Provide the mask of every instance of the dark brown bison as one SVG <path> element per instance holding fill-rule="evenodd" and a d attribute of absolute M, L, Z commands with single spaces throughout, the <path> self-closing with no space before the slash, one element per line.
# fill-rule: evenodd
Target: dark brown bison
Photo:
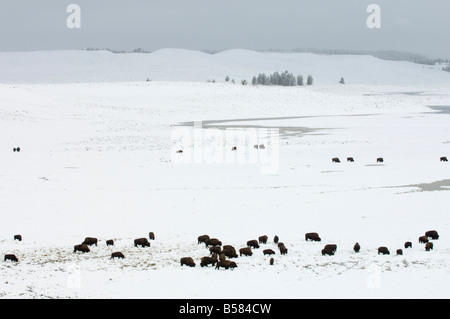
<path fill-rule="evenodd" d="M 207 256 L 203 257 L 202 256 L 200 263 L 200 265 L 201 267 L 208 266 L 210 263 L 213 267 L 216 263 L 217 261 L 218 260 L 211 257 Z"/>
<path fill-rule="evenodd" d="M 108 240 L 106 240 L 106 245 L 109 246 L 113 246 L 114 244 L 114 240 L 110 239 Z"/>
<path fill-rule="evenodd" d="M 328 244 L 326 245 L 325 245 L 324 249 L 328 249 L 333 251 L 334 254 L 337 250 L 337 245 L 335 244 Z"/>
<path fill-rule="evenodd" d="M 323 248 L 321 252 L 324 257 L 324 255 L 328 255 L 330 256 L 334 255 L 334 251 L 333 250 L 328 248 Z"/>
<path fill-rule="evenodd" d="M 82 244 L 86 244 L 86 245 L 90 246 L 94 245 L 97 246 L 97 242 L 98 242 L 97 238 L 90 237 L 86 237 L 84 241 L 83 240 Z"/>
<path fill-rule="evenodd" d="M 225 245 L 224 247 L 223 245 L 222 254 L 223 254 L 227 257 L 232 258 L 237 258 L 238 256 L 234 247 L 230 245 Z"/>
<path fill-rule="evenodd" d="M 237 148 L 238 147 L 234 146 L 230 149 L 233 151 L 237 150 Z"/>
<path fill-rule="evenodd" d="M 252 256 L 253 252 L 252 254 L 252 251 L 250 247 L 245 247 L 240 249 L 239 248 L 240 256 L 244 255 L 247 256 Z"/>
<path fill-rule="evenodd" d="M 72 252 L 76 253 L 78 251 L 85 253 L 90 252 L 90 251 L 89 247 L 85 244 L 78 244 L 80 245 L 75 245 L 74 247 L 74 251 Z"/>
<path fill-rule="evenodd" d="M 4 261 L 11 260 L 13 262 L 18 262 L 18 258 L 13 254 L 6 254 L 4 257 Z"/>
<path fill-rule="evenodd" d="M 384 159 L 380 157 L 381 158 L 377 158 L 376 162 L 379 163 L 383 163 L 384 161 Z"/>
<path fill-rule="evenodd" d="M 125 257 L 122 252 L 114 252 L 111 254 L 111 258 L 110 259 L 118 258 L 121 259 L 125 258 Z"/>
<path fill-rule="evenodd" d="M 412 248 L 412 242 L 408 241 L 406 243 L 405 241 L 404 247 L 405 249 L 410 248 Z"/>
<path fill-rule="evenodd" d="M 265 249 L 264 251 L 263 249 L 263 254 L 265 255 L 269 255 L 276 254 L 274 253 L 276 252 L 271 249 Z"/>
<path fill-rule="evenodd" d="M 357 254 L 360 250 L 360 248 L 361 248 L 359 243 L 357 242 L 356 242 L 353 248 L 353 249 Z"/>
<path fill-rule="evenodd" d="M 248 241 L 247 242 L 247 246 L 253 248 L 259 248 L 259 245 L 257 240 L 250 240 Z"/>
<path fill-rule="evenodd" d="M 321 240 L 321 239 L 318 234 L 319 233 L 312 232 L 310 233 L 306 233 L 305 236 L 305 240 L 308 241 L 316 241 L 320 242 Z"/>
<path fill-rule="evenodd" d="M 332 162 L 336 163 L 340 163 L 340 162 L 339 158 L 332 158 Z"/>
<path fill-rule="evenodd" d="M 427 242 L 425 245 L 425 250 L 428 251 L 432 250 L 433 248 L 433 243 L 431 242 Z"/>
<path fill-rule="evenodd" d="M 383 247 L 379 247 L 378 250 L 378 254 L 389 255 L 390 253 L 387 247 L 381 246 Z"/>
<path fill-rule="evenodd" d="M 216 238 L 212 238 L 205 241 L 205 243 L 206 247 L 213 246 L 222 246 L 222 242 L 218 239 Z"/>
<path fill-rule="evenodd" d="M 288 250 L 285 245 L 281 245 L 280 247 L 279 245 L 280 254 L 283 255 L 287 254 Z"/>
<path fill-rule="evenodd" d="M 396 252 L 397 255 L 403 255 L 403 253 L 402 249 L 397 249 Z"/>
<path fill-rule="evenodd" d="M 22 236 L 18 234 L 16 235 L 14 235 L 14 240 L 22 241 Z"/>
<path fill-rule="evenodd" d="M 150 243 L 147 238 L 139 238 L 134 240 L 134 245 L 135 247 L 139 246 L 144 247 L 150 247 Z"/>
<path fill-rule="evenodd" d="M 428 241 L 428 237 L 426 236 L 420 236 L 419 239 L 419 243 L 427 243 Z"/>
<path fill-rule="evenodd" d="M 266 244 L 268 239 L 268 236 L 264 235 L 262 237 L 261 235 L 258 239 L 259 243 Z"/>
<path fill-rule="evenodd" d="M 352 157 L 347 157 L 347 162 L 354 162 L 354 158 Z"/>
<path fill-rule="evenodd" d="M 438 232 L 435 230 L 430 230 L 425 233 L 425 236 L 428 238 L 432 238 L 430 239 L 437 240 L 439 237 Z"/>
<path fill-rule="evenodd" d="M 205 242 L 211 238 L 207 235 L 202 235 L 198 237 L 198 244 L 203 243 L 207 243 Z"/>
<path fill-rule="evenodd" d="M 440 157 L 440 161 L 443 162 L 448 162 L 448 161 L 447 157 Z"/>
<path fill-rule="evenodd" d="M 277 244 L 279 240 L 279 237 L 276 235 L 275 235 L 273 240 L 275 244 L 276 243 Z"/>
<path fill-rule="evenodd" d="M 149 235 L 149 239 L 151 240 L 155 240 L 155 236 L 154 232 L 150 232 Z"/>
<path fill-rule="evenodd" d="M 223 251 L 222 250 L 220 246 L 211 246 L 213 247 L 209 247 L 210 254 L 212 255 L 214 253 L 219 254 Z"/>
<path fill-rule="evenodd" d="M 220 267 L 227 269 L 231 268 L 232 269 L 237 267 L 237 264 L 235 262 L 228 260 L 224 260 L 222 261 L 218 261 L 215 269 L 220 269 Z"/>
<path fill-rule="evenodd" d="M 181 150 L 177 150 L 176 153 L 183 153 L 183 151 Z"/>
<path fill-rule="evenodd" d="M 274 258 L 271 258 L 269 262 L 271 266 L 272 265 L 274 264 Z"/>
<path fill-rule="evenodd" d="M 193 259 L 190 257 L 182 257 L 180 260 L 180 262 L 181 266 L 185 265 L 191 267 L 195 267 L 195 263 Z"/>

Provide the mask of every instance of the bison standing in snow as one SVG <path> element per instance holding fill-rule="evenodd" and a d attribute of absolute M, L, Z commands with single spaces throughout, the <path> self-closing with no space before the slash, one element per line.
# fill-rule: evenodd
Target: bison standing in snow
<path fill-rule="evenodd" d="M 239 248 L 240 256 L 244 255 L 247 256 L 252 256 L 253 252 L 252 254 L 252 251 L 250 247 L 245 247 L 240 249 Z"/>
<path fill-rule="evenodd" d="M 308 241 L 316 241 L 320 242 L 321 240 L 321 239 L 318 234 L 319 233 L 312 232 L 310 233 L 306 233 L 305 236 L 305 240 Z"/>
<path fill-rule="evenodd" d="M 184 257 L 180 259 L 180 263 L 182 267 L 184 265 L 191 267 L 195 267 L 195 263 L 193 259 L 190 257 Z"/>
<path fill-rule="evenodd" d="M 90 251 L 89 247 L 85 244 L 78 244 L 80 245 L 75 245 L 74 247 L 74 251 L 72 252 L 76 253 L 78 251 L 85 253 L 90 252 Z"/>
<path fill-rule="evenodd" d="M 425 236 L 428 238 L 432 238 L 430 239 L 437 240 L 439 237 L 438 232 L 435 230 L 430 230 L 425 233 Z"/>
<path fill-rule="evenodd" d="M 150 247 L 150 242 L 146 239 L 148 238 L 139 238 L 134 240 L 134 245 L 135 247 L 139 246 L 144 247 Z"/>
<path fill-rule="evenodd" d="M 4 261 L 9 260 L 11 260 L 13 262 L 18 262 L 18 258 L 13 254 L 6 254 L 4 257 Z"/>
<path fill-rule="evenodd" d="M 83 240 L 82 244 L 86 244 L 86 245 L 90 246 L 94 245 L 97 246 L 97 242 L 98 242 L 97 238 L 90 237 L 86 237 L 84 241 Z"/>
<path fill-rule="evenodd" d="M 125 257 L 122 252 L 114 252 L 111 254 L 111 258 L 110 259 L 118 258 L 121 259 L 125 258 Z"/>
<path fill-rule="evenodd" d="M 389 255 L 390 253 L 387 247 L 381 246 L 383 247 L 379 247 L 378 250 L 378 254 Z"/>

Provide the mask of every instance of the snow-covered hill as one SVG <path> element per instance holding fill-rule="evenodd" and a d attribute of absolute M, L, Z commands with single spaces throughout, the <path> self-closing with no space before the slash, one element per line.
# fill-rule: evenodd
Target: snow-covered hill
<path fill-rule="evenodd" d="M 0 82 L 7 83 L 109 82 L 154 80 L 175 81 L 202 81 L 214 80 L 222 83 L 227 75 L 238 83 L 245 78 L 250 83 L 253 76 L 262 73 L 270 74 L 276 71 L 281 72 L 287 71 L 297 75 L 312 75 L 316 84 L 336 84 L 343 76 L 347 84 L 368 84 L 405 85 L 409 84 L 424 85 L 432 83 L 450 83 L 450 72 L 443 72 L 436 67 L 406 62 L 386 61 L 367 55 L 322 55 L 307 53 L 265 53 L 239 49 L 229 50 L 213 54 L 180 49 L 163 49 L 150 53 L 112 53 L 108 51 L 51 51 L 29 52 L 0 52 Z"/>
<path fill-rule="evenodd" d="M 450 218 L 447 210 L 450 182 L 450 166 L 439 157 L 450 156 L 449 108 L 450 102 L 449 73 L 406 62 L 389 62 L 366 56 L 324 56 L 309 54 L 260 53 L 242 50 L 231 50 L 212 55 L 200 52 L 166 49 L 147 54 L 117 54 L 95 51 L 0 53 L 0 235 L 0 298 L 413 298 L 449 298 Z M 250 256 L 235 257 L 238 268 L 231 270 L 199 267 L 200 258 L 209 255 L 209 250 L 196 239 L 206 233 L 240 249 L 250 240 L 266 234 L 270 240 Z M 313 74 L 315 86 L 294 87 L 238 85 L 241 78 L 285 69 L 293 73 Z M 417 238 L 433 228 L 441 234 L 432 251 L 426 251 Z M 100 239 L 89 253 L 73 253 L 73 247 L 88 236 Z M 157 236 L 149 248 L 133 247 L 134 238 L 147 237 L 151 231 Z M 335 256 L 324 256 L 320 253 L 325 244 L 338 244 Z M 180 257 L 192 256 L 197 264 L 193 269 L 180 265 Z M 289 251 L 282 256 L 272 238 L 277 234 Z M 322 242 L 305 241 L 305 232 L 319 232 Z M 262 250 L 267 248 L 275 250 L 273 266 Z M 113 251 L 123 251 L 125 260 L 110 259 Z M 391 255 L 377 255 L 378 246 L 389 247 Z M 20 262 L 3 261 L 4 254 L 15 254 Z M 236 79 L 237 84 L 223 83 L 226 75 Z M 356 241 L 362 246 L 358 254 L 352 250 Z M 106 246 L 107 239 L 115 239 L 115 246 Z M 412 248 L 404 249 L 405 240 L 413 243 Z M 13 235 L 22 234 L 23 241 L 15 241 Z M 254 148 L 255 143 L 264 143 L 265 149 Z M 341 163 L 332 163 L 332 157 L 341 157 Z M 337 84 L 342 75 L 348 84 Z M 355 162 L 346 162 L 347 155 L 354 157 Z M 201 120 L 204 127 L 191 126 Z M 206 83 L 213 78 L 221 83 Z M 401 247 L 403 255 L 395 254 Z"/>

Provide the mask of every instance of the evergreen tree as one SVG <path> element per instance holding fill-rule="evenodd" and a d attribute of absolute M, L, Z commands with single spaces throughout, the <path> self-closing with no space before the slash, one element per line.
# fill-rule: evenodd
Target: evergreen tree
<path fill-rule="evenodd" d="M 313 77 L 310 75 L 308 75 L 307 80 L 307 85 L 312 85 L 313 83 Z"/>
<path fill-rule="evenodd" d="M 303 77 L 302 75 L 298 75 L 297 78 L 297 85 L 302 86 L 304 85 Z"/>
<path fill-rule="evenodd" d="M 344 78 L 342 76 L 341 79 L 339 82 L 341 84 L 345 84 Z"/>

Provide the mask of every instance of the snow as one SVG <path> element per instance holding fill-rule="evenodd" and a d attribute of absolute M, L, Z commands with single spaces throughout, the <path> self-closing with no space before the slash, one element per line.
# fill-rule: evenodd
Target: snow
<path fill-rule="evenodd" d="M 450 155 L 449 114 L 431 110 L 427 105 L 450 106 L 450 73 L 410 63 L 385 61 L 365 56 L 318 56 L 310 54 L 262 53 L 234 49 L 212 55 L 194 51 L 167 49 L 147 54 L 114 54 L 102 51 L 89 52 L 75 51 L 0 53 L 0 148 L 1 156 L 0 175 L 0 253 L 17 255 L 19 263 L 0 260 L 0 298 L 449 298 L 450 218 L 446 210 L 450 185 L 449 165 L 438 158 Z M 253 256 L 235 258 L 238 268 L 230 270 L 199 267 L 200 257 L 210 254 L 204 244 L 197 244 L 197 237 L 206 233 L 238 248 L 266 233 L 270 241 L 254 251 Z M 240 78 L 285 69 L 295 74 L 297 68 L 313 75 L 316 83 L 310 87 L 268 87 L 237 84 Z M 417 238 L 433 228 L 440 232 L 432 251 L 426 251 Z M 89 236 L 100 239 L 88 254 L 73 253 L 73 246 Z M 156 236 L 149 248 L 133 247 L 133 239 L 147 236 L 151 230 Z M 272 239 L 277 234 L 286 245 L 289 254 L 281 256 Z M 321 248 L 328 243 L 338 244 L 335 256 L 321 256 Z M 193 268 L 179 266 L 180 257 L 192 256 L 198 265 Z M 319 232 L 322 242 L 305 242 L 305 232 Z M 274 266 L 261 251 L 268 247 L 276 251 Z M 123 251 L 125 260 L 109 259 L 113 251 Z M 378 246 L 388 246 L 391 255 L 377 255 Z M 236 84 L 224 83 L 225 75 L 236 78 Z M 265 143 L 266 149 L 253 149 L 254 142 Z M 360 254 L 352 251 L 355 242 L 362 244 Z M 404 241 L 413 241 L 412 249 L 403 249 Z M 13 241 L 14 234 L 22 234 L 23 241 Z M 106 239 L 115 239 L 115 246 L 106 246 Z M 346 162 L 346 156 L 354 156 L 355 163 Z M 331 163 L 332 157 L 339 157 L 342 163 Z M 347 85 L 336 83 L 344 75 Z M 202 130 L 191 124 L 201 120 Z M 384 163 L 376 163 L 377 157 L 384 157 Z M 230 143 L 225 137 L 237 134 Z M 11 150 L 20 145 L 20 154 Z M 213 77 L 218 83 L 205 83 Z M 401 247 L 403 256 L 394 254 Z"/>

